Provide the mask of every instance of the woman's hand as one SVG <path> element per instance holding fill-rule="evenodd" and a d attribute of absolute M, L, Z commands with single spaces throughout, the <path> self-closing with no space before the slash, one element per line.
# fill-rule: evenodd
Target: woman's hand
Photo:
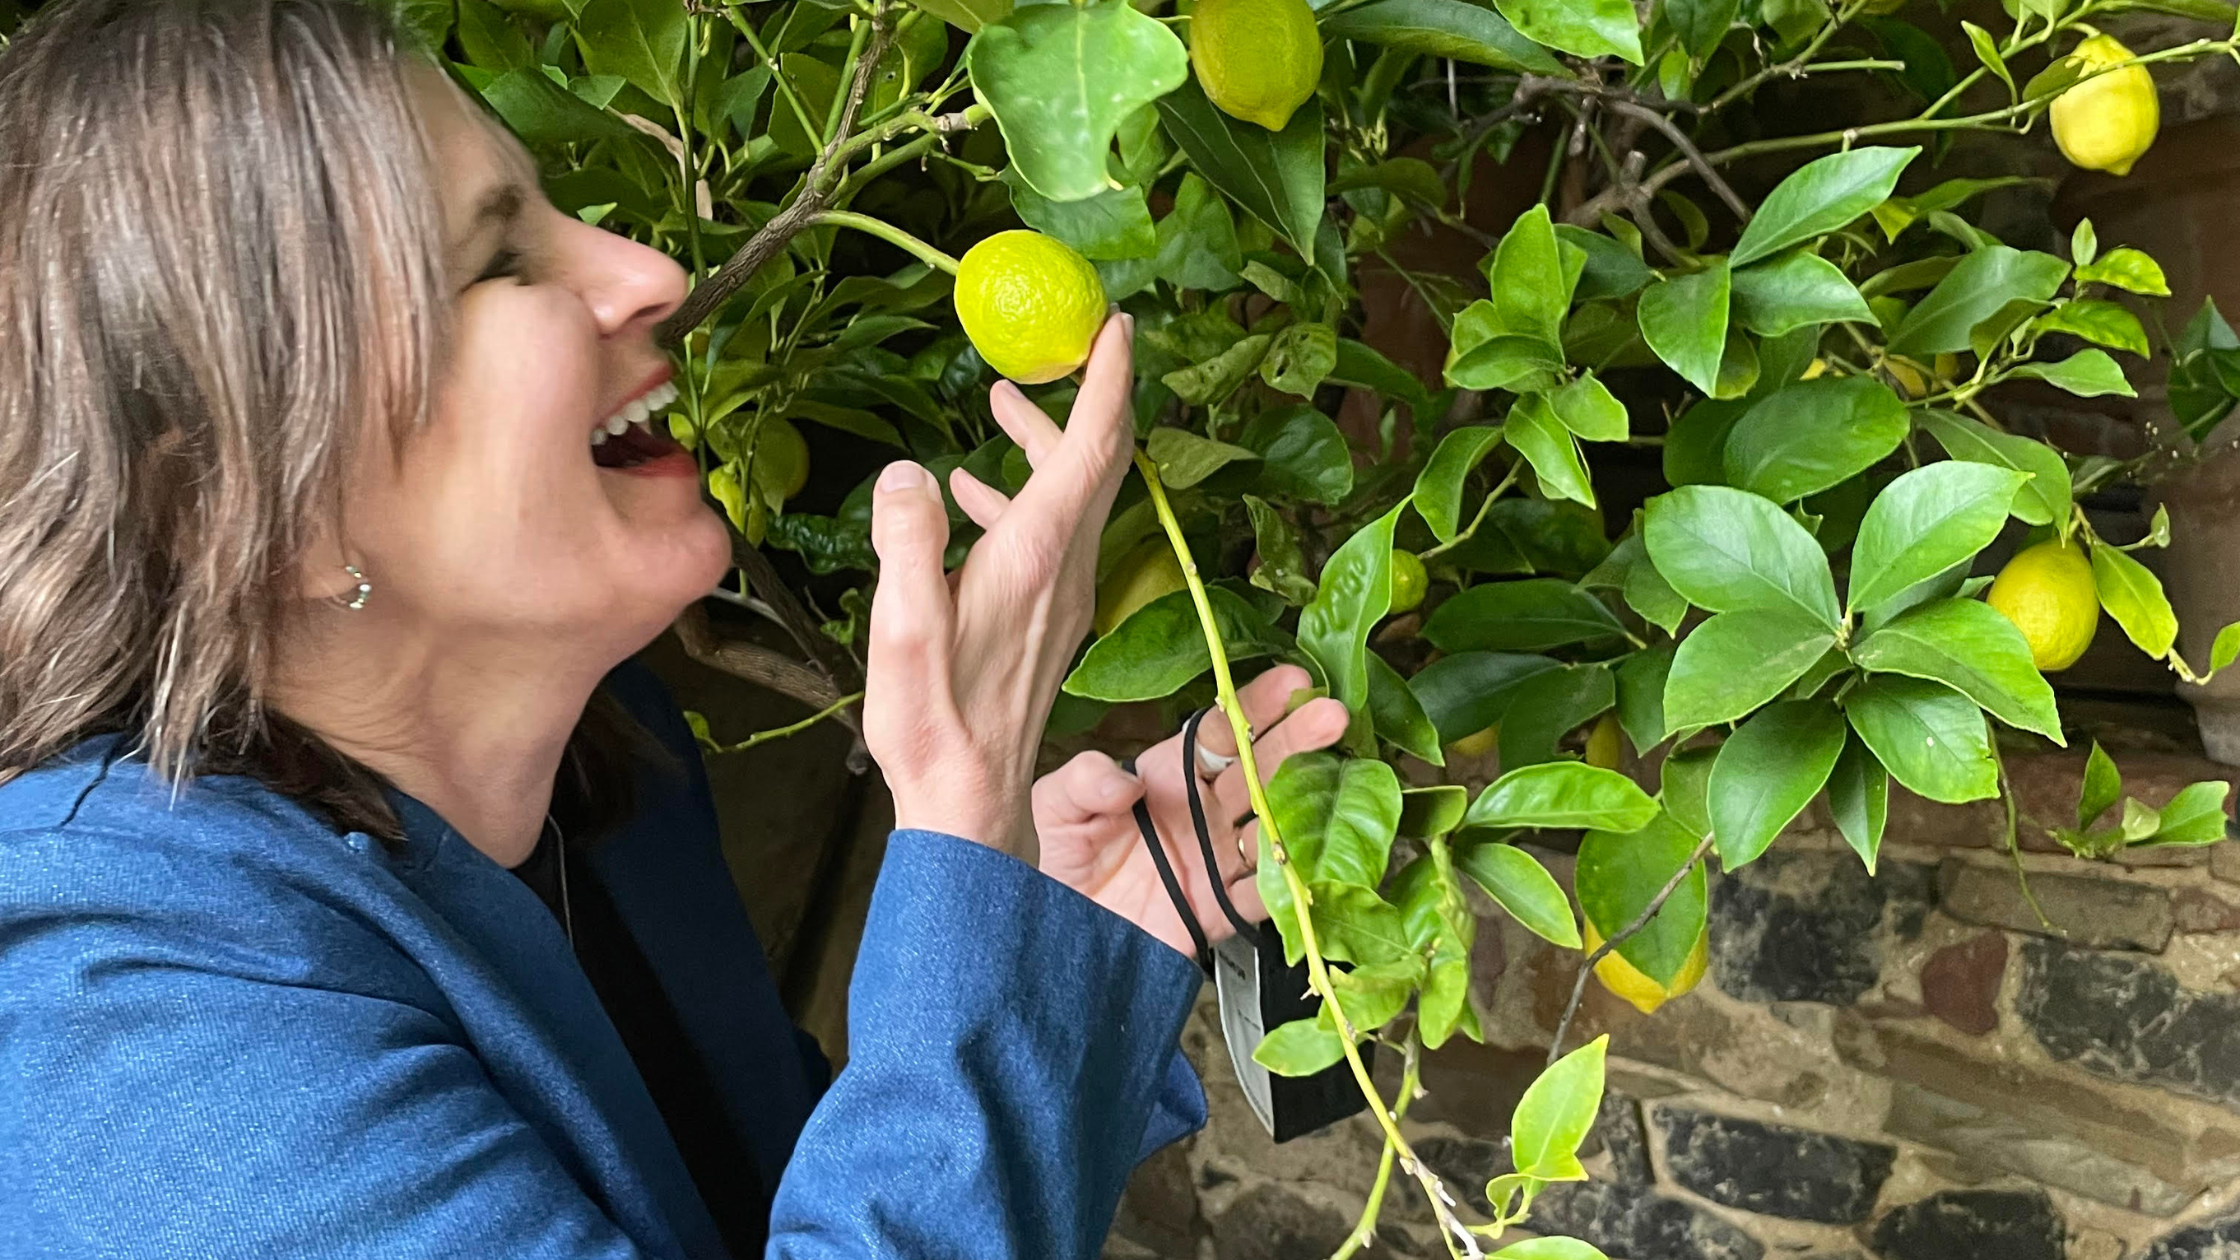
<path fill-rule="evenodd" d="M 942 498 L 930 473 L 909 461 L 888 466 L 875 487 L 871 533 L 881 566 L 870 619 L 863 734 L 893 793 L 897 826 L 943 831 L 1035 859 L 1028 796 L 1044 723 L 1064 672 L 1091 623 L 1097 543 L 1132 451 L 1132 317 L 1117 313 L 1107 320 L 1095 344 L 1066 427 L 1062 431 L 1009 381 L 997 383 L 990 396 L 998 424 L 1022 447 L 1034 472 L 1013 500 L 959 468 L 951 475 L 950 488 L 963 511 L 986 531 L 955 574 L 942 571 L 949 526 Z"/>
<path fill-rule="evenodd" d="M 1256 922 L 1266 917 L 1254 880 L 1258 822 L 1248 822 L 1241 831 L 1233 823 L 1252 814 L 1241 761 L 1230 765 L 1209 783 L 1201 776 L 1201 798 L 1219 869 L 1209 876 L 1196 836 L 1183 775 L 1199 769 L 1184 766 L 1183 736 L 1179 733 L 1139 756 L 1133 776 L 1101 752 L 1084 752 L 1033 785 L 1034 822 L 1042 846 L 1042 870 L 1189 955 L 1195 946 L 1160 878 L 1131 810 L 1148 792 L 1148 806 L 1168 858 L 1208 941 L 1219 941 L 1234 930 L 1212 895 L 1212 878 L 1218 878 L 1238 912 Z M 1287 756 L 1333 745 L 1347 730 L 1347 710 L 1337 699 L 1317 698 L 1284 717 L 1290 696 L 1312 683 L 1305 669 L 1287 664 L 1266 671 L 1238 693 L 1253 730 L 1255 758 L 1265 783 Z M 1234 757 L 1236 741 L 1225 717 L 1215 711 L 1198 727 L 1199 748 L 1218 757 Z"/>

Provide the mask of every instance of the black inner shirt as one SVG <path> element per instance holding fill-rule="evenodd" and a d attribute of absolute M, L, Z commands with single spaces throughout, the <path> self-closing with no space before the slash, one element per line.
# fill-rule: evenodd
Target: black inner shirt
<path fill-rule="evenodd" d="M 571 909 L 576 956 L 639 1071 L 733 1257 L 761 1257 L 768 1230 L 769 1197 L 752 1156 L 730 1128 L 709 1072 L 687 1037 L 656 976 L 585 857 L 575 846 L 557 844 L 557 830 L 549 826 L 529 858 L 513 870 L 565 926 Z M 565 850 L 568 909 L 563 909 L 558 856 Z"/>

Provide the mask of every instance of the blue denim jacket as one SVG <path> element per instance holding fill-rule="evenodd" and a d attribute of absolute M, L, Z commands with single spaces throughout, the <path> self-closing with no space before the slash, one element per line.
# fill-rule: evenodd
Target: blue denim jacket
<path fill-rule="evenodd" d="M 408 843 L 397 857 L 363 834 L 338 835 L 298 806 L 243 778 L 199 779 L 177 794 L 103 737 L 0 789 L 0 1256 L 166 1260 L 277 1257 L 610 1260 L 724 1256 L 715 1228 L 638 1073 L 554 920 L 532 891 L 417 803 L 400 797 Z M 1013 858 L 946 834 L 898 830 L 891 838 L 850 992 L 850 1063 L 828 1089 L 784 1014 L 718 848 L 705 785 L 693 755 L 685 781 L 594 852 L 594 865 L 717 1084 L 731 1124 L 775 1186 L 768 1257 L 1041 1260 L 1096 1256 L 1127 1174 L 1145 1154 L 1203 1124 L 1203 1094 L 1175 1044 L 1200 978 L 1185 957 Z M 673 708 L 649 711 L 644 679 L 617 673 L 627 700 L 671 743 L 684 730 Z"/>

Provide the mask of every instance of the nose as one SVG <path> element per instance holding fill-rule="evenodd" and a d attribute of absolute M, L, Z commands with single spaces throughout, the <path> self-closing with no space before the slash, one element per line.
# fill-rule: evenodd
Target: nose
<path fill-rule="evenodd" d="M 579 223 L 585 234 L 580 247 L 586 252 L 579 271 L 582 295 L 605 337 L 632 336 L 648 331 L 680 306 L 688 292 L 688 276 L 684 269 L 664 253 L 603 228 Z"/>

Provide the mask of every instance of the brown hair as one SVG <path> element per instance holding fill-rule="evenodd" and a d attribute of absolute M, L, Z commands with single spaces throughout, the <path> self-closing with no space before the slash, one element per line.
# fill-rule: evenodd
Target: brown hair
<path fill-rule="evenodd" d="M 244 772 L 321 811 L 338 827 L 401 838 L 378 776 L 265 706 L 274 648 L 295 595 L 299 561 L 319 525 L 336 518 L 343 475 L 370 420 L 400 436 L 426 420 L 454 329 L 437 180 L 407 80 L 412 58 L 436 65 L 391 13 L 360 0 L 67 0 L 38 12 L 0 53 L 0 442 L 0 784 L 95 733 L 117 731 L 165 777 Z M 602 697 L 577 727 L 553 802 L 565 832 L 590 832 L 610 821 L 626 718 Z"/>

